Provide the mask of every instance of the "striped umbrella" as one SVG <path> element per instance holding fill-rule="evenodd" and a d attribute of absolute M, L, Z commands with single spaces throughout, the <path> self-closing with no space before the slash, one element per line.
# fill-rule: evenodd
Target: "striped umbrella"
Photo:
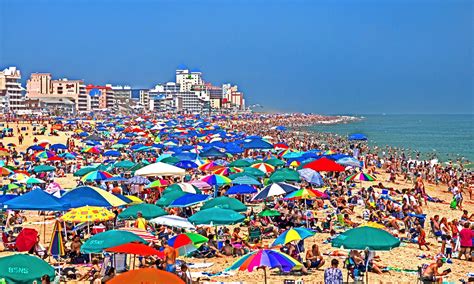
<path fill-rule="evenodd" d="M 170 184 L 169 183 L 169 182 L 165 180 L 161 179 L 160 180 L 156 180 L 152 182 L 145 186 L 147 187 L 144 188 L 159 188 L 164 187 Z"/>
<path fill-rule="evenodd" d="M 215 186 L 221 186 L 232 183 L 232 180 L 225 176 L 216 174 L 214 174 L 206 176 L 200 179 L 210 185 Z"/>
<path fill-rule="evenodd" d="M 227 176 L 230 174 L 238 173 L 243 172 L 243 169 L 235 167 L 226 167 L 218 169 L 212 172 L 215 174 L 217 174 Z"/>
<path fill-rule="evenodd" d="M 234 270 L 247 271 L 251 272 L 256 268 L 263 268 L 264 272 L 264 283 L 267 284 L 266 268 L 272 269 L 274 268 L 278 268 L 285 272 L 289 272 L 293 269 L 301 269 L 303 265 L 299 262 L 288 255 L 284 253 L 275 250 L 261 249 L 262 250 L 255 251 L 243 256 L 236 261 L 228 268 L 225 270 Z"/>
<path fill-rule="evenodd" d="M 109 173 L 104 171 L 97 170 L 86 174 L 80 179 L 84 182 L 99 181 L 108 179 L 112 177 L 113 176 Z"/>
<path fill-rule="evenodd" d="M 213 161 L 210 162 L 208 162 L 198 167 L 199 170 L 204 171 L 211 171 L 219 169 L 224 167 L 218 164 Z"/>
<path fill-rule="evenodd" d="M 296 200 L 305 199 L 326 198 L 328 198 L 326 194 L 317 190 L 305 188 L 292 192 L 285 196 L 286 199 Z"/>
<path fill-rule="evenodd" d="M 62 231 L 61 227 L 61 223 L 57 220 L 56 220 L 52 234 L 51 239 L 50 245 L 48 251 L 49 255 L 56 256 L 61 256 L 65 255 L 65 251 L 64 242 L 61 231 Z"/>
<path fill-rule="evenodd" d="M 132 227 L 122 227 L 124 228 L 120 228 L 117 230 L 130 232 L 132 233 L 148 242 L 157 241 L 159 240 L 159 237 L 154 235 L 151 233 L 145 230 Z"/>
<path fill-rule="evenodd" d="M 38 152 L 34 154 L 34 157 L 41 159 L 47 159 L 55 156 L 55 153 L 51 151 L 45 151 L 47 150 L 39 152 Z"/>
<path fill-rule="evenodd" d="M 276 168 L 271 165 L 266 163 L 260 162 L 262 163 L 258 163 L 251 165 L 251 167 L 259 170 L 265 173 L 269 173 L 274 171 L 275 169 Z"/>
<path fill-rule="evenodd" d="M 96 146 L 92 147 L 87 147 L 83 149 L 82 148 L 82 152 L 87 153 L 100 154 L 101 152 L 98 147 L 94 147 Z"/>
<path fill-rule="evenodd" d="M 299 227 L 295 228 L 292 228 L 285 231 L 277 237 L 271 246 L 273 247 L 279 245 L 283 245 L 296 240 L 302 240 L 311 236 L 315 235 L 315 232 L 311 230 L 305 228 Z"/>
<path fill-rule="evenodd" d="M 375 177 L 366 173 L 360 172 L 355 174 L 354 174 L 350 176 L 345 179 L 346 183 L 348 181 L 375 181 L 376 179 Z"/>
<path fill-rule="evenodd" d="M 168 240 L 168 244 L 174 248 L 178 251 L 179 255 L 186 255 L 198 249 L 202 244 L 206 243 L 209 239 L 199 234 L 195 233 L 185 233 L 174 236 L 173 238 L 172 238 Z"/>

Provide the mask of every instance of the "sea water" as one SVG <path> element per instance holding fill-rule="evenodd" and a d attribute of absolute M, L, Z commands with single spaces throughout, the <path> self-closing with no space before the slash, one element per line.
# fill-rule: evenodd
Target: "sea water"
<path fill-rule="evenodd" d="M 441 161 L 457 160 L 463 158 L 474 162 L 474 114 L 466 114 L 464 115 L 362 115 L 360 121 L 343 124 L 327 125 L 315 125 L 308 127 L 308 131 L 325 132 L 329 132 L 344 136 L 355 133 L 360 133 L 365 134 L 368 138 L 370 145 L 376 145 L 380 147 L 391 146 L 405 149 L 413 158 L 419 151 L 422 157 L 431 158 L 434 154 Z"/>

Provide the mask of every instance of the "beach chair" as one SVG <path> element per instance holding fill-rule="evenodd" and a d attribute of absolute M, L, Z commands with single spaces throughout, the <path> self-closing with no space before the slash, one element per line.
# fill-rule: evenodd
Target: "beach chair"
<path fill-rule="evenodd" d="M 16 246 L 15 242 L 10 242 L 8 241 L 8 237 L 7 233 L 3 232 L 2 233 L 2 240 L 4 247 L 5 250 L 14 251 L 16 247 Z"/>
<path fill-rule="evenodd" d="M 345 223 L 343 214 L 338 214 L 337 217 L 337 222 L 340 227 L 350 227 Z"/>
<path fill-rule="evenodd" d="M 262 232 L 260 228 L 256 227 L 251 227 L 249 228 L 249 232 L 248 241 L 250 242 L 254 242 L 256 240 L 261 241 L 262 237 Z"/>

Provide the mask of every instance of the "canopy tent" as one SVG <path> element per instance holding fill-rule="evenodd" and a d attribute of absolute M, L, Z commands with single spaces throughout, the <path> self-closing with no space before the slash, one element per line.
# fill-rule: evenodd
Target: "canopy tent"
<path fill-rule="evenodd" d="M 55 197 L 51 195 L 40 189 L 36 189 L 24 194 L 5 202 L 4 205 L 5 208 L 15 210 L 26 210 L 49 211 L 65 211 L 70 208 L 70 204 L 66 200 L 62 200 Z"/>
<path fill-rule="evenodd" d="M 69 203 L 71 208 L 75 208 L 85 206 L 110 207 L 116 207 L 128 204 L 113 194 L 99 188 L 87 186 L 81 186 L 67 192 L 62 196 L 61 200 L 65 203 Z"/>
<path fill-rule="evenodd" d="M 135 172 L 135 175 L 142 176 L 184 176 L 185 174 L 185 170 L 181 168 L 175 166 L 160 162 L 158 162 L 146 166 L 140 169 Z"/>

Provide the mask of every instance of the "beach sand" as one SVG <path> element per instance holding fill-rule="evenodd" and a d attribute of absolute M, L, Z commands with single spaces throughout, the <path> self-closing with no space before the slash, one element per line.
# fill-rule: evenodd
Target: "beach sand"
<path fill-rule="evenodd" d="M 404 269 L 415 269 L 422 264 L 433 262 L 430 260 L 417 258 L 421 254 L 433 256 L 439 252 L 440 245 L 429 233 L 429 218 L 437 214 L 448 218 L 448 220 L 459 219 L 462 214 L 460 210 L 450 210 L 449 205 L 452 196 L 444 185 L 437 186 L 430 184 L 426 184 L 426 188 L 429 195 L 443 200 L 447 203 L 430 203 L 422 208 L 427 216 L 427 220 L 425 224 L 425 230 L 428 236 L 427 240 L 431 243 L 431 251 L 420 251 L 417 244 L 407 244 L 388 252 L 377 253 L 381 259 L 378 265 Z M 326 263 L 321 270 L 312 270 L 308 276 L 276 275 L 276 270 L 267 271 L 268 283 L 283 283 L 285 279 L 297 280 L 301 279 L 306 283 L 323 283 L 323 269 L 328 268 L 332 257 L 325 256 Z M 369 274 L 369 283 L 416 283 L 417 275 L 400 272 L 391 271 L 390 274 L 377 275 L 373 273 Z M 474 271 L 473 262 L 455 259 L 452 264 L 445 264 L 442 269 L 451 268 L 453 272 L 446 276 L 445 280 L 451 282 L 459 282 L 460 278 L 467 279 L 466 274 Z M 241 271 L 236 271 L 235 275 L 226 277 L 212 277 L 209 281 L 239 282 L 250 283 L 263 283 L 263 271 L 258 270 L 253 272 Z M 182 258 L 188 262 L 195 263 L 214 263 L 210 268 L 190 270 L 193 272 L 202 271 L 213 273 L 221 272 L 232 264 L 237 258 L 228 257 L 224 258 L 199 259 L 191 258 Z M 37 212 L 26 212 L 28 220 L 24 227 L 34 228 L 39 231 L 42 242 L 48 245 L 53 225 L 53 217 L 48 217 L 46 229 L 46 242 L 43 241 L 43 225 L 30 223 L 35 222 L 43 222 L 43 216 L 38 216 Z M 328 238 L 329 234 L 318 234 L 305 240 L 305 248 L 308 249 L 315 243 L 319 245 L 322 253 L 337 250 L 329 244 L 323 244 L 324 240 Z M 65 143 L 71 133 L 59 132 L 59 136 L 36 136 L 40 141 L 44 139 L 48 140 L 52 143 Z M 397 189 L 412 188 L 411 184 L 400 182 L 395 184 L 388 182 L 386 174 L 379 174 L 377 179 L 386 185 Z M 69 175 L 55 180 L 65 188 L 75 187 L 75 178 Z M 25 138 L 23 146 L 17 146 L 18 151 L 23 151 L 33 143 L 33 136 L 29 132 L 28 135 L 23 134 Z M 14 137 L 8 137 L 1 140 L 4 144 L 13 143 L 18 144 L 16 124 L 10 124 L 14 129 Z M 470 212 L 474 212 L 474 207 L 472 201 L 466 201 L 463 206 Z M 362 222 L 360 211 L 357 217 L 351 216 L 357 222 Z M 342 268 L 345 257 L 339 257 L 339 268 Z M 270 244 L 274 239 L 265 239 L 263 244 Z M 375 182 L 363 182 L 362 185 L 367 187 Z M 0 257 L 10 254 L 12 252 L 0 252 Z M 319 212 L 320 221 L 324 216 L 324 212 Z M 347 276 L 347 270 L 343 269 L 344 280 Z M 0 245 L 0 251 L 3 251 L 2 245 Z M 81 283 L 76 281 L 70 283 Z"/>

